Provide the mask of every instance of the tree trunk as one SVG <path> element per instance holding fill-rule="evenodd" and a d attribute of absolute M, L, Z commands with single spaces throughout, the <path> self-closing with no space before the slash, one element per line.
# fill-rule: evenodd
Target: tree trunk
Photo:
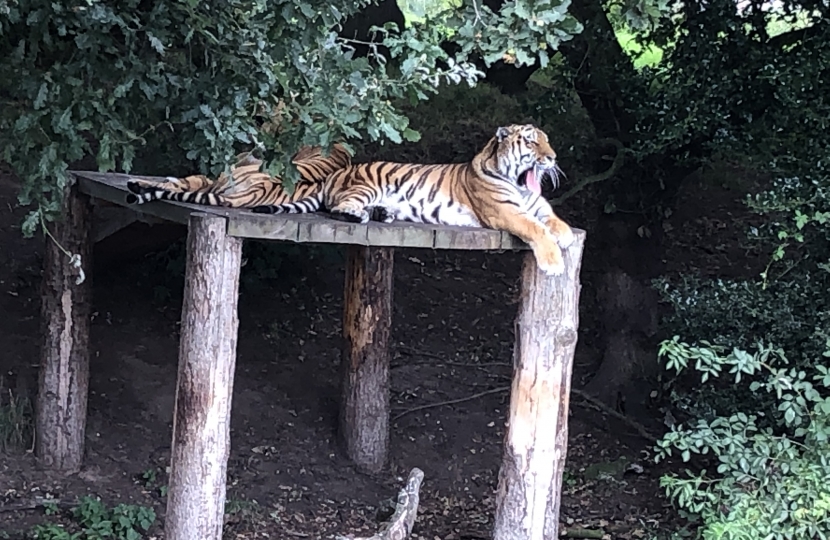
<path fill-rule="evenodd" d="M 577 18 L 584 28 L 583 32 L 567 42 L 563 43 L 560 49 L 569 64 L 576 74 L 574 86 L 594 126 L 598 138 L 612 137 L 617 139 L 627 146 L 631 140 L 636 120 L 626 109 L 624 85 L 633 80 L 634 68 L 617 39 L 602 2 L 598 0 L 575 0 L 569 9 L 570 13 Z"/>
<path fill-rule="evenodd" d="M 88 197 L 78 192 L 76 186 L 63 191 L 63 218 L 53 226 L 53 238 L 46 237 L 41 294 L 42 347 L 36 422 L 36 454 L 41 465 L 46 468 L 75 473 L 81 468 L 84 451 L 89 371 L 89 344 L 92 276 L 91 205 Z M 80 256 L 80 267 L 76 268 L 63 250 Z"/>
<path fill-rule="evenodd" d="M 597 303 L 600 307 L 604 348 L 603 358 L 593 377 L 584 390 L 609 406 L 623 412 L 619 406 L 637 400 L 641 402 L 637 405 L 642 407 L 652 385 L 642 384 L 654 375 L 658 365 L 653 358 L 653 353 L 659 341 L 656 337 L 659 329 L 659 296 L 656 290 L 622 270 L 612 269 L 603 274 L 597 293 Z M 611 260 L 624 260 L 622 252 L 615 257 L 614 248 L 605 251 Z"/>
<path fill-rule="evenodd" d="M 527 252 L 523 265 L 521 302 L 516 322 L 516 343 L 514 353 L 514 368 L 509 417 L 497 495 L 494 540 L 545 540 L 558 538 L 558 522 L 562 479 L 567 451 L 569 398 L 573 357 L 577 340 L 581 256 L 585 238 L 584 232 L 578 232 L 574 244 L 564 252 L 566 270 L 562 276 L 548 276 L 539 271 L 533 253 Z"/>
<path fill-rule="evenodd" d="M 187 242 L 187 264 L 183 306 L 169 486 L 165 530 L 167 540 L 221 540 L 226 488 L 226 472 L 230 441 L 230 419 L 238 328 L 237 306 L 242 240 L 226 236 L 226 218 L 193 213 L 190 218 Z"/>
<path fill-rule="evenodd" d="M 340 416 L 340 431 L 341 441 L 349 458 L 360 468 L 372 473 L 379 472 L 385 464 L 388 445 L 389 399 L 389 363 L 388 348 L 392 311 L 394 249 L 388 248 L 349 246 L 348 250 L 344 302 L 344 344 L 342 360 L 343 380 Z"/>

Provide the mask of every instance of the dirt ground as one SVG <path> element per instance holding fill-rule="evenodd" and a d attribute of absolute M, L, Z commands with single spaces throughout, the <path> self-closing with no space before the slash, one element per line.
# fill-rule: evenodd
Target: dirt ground
<path fill-rule="evenodd" d="M 382 501 L 394 497 L 412 466 L 426 472 L 413 538 L 452 540 L 490 538 L 506 411 L 521 254 L 511 253 L 475 253 L 401 249 L 396 252 L 391 374 L 393 415 L 388 468 L 376 477 L 358 473 L 343 456 L 335 442 L 343 278 L 343 252 L 333 249 L 323 254 L 299 246 L 286 251 L 274 278 L 243 286 L 239 305 L 240 333 L 232 417 L 231 454 L 228 475 L 226 538 L 330 538 L 337 534 L 371 533 L 377 528 L 376 512 Z M 138 225 L 100 243 L 95 252 L 91 371 L 85 466 L 81 472 L 64 478 L 38 469 L 31 451 L 0 455 L 0 530 L 17 539 L 33 524 L 59 520 L 39 508 L 19 509 L 48 494 L 69 504 L 90 493 L 113 505 L 122 502 L 154 507 L 158 517 L 149 537 L 163 538 L 165 468 L 169 454 L 176 372 L 182 272 L 149 262 L 148 254 L 183 236 L 183 228 Z M 659 489 L 659 478 L 667 469 L 652 462 L 652 444 L 622 422 L 601 413 L 574 395 L 570 413 L 570 435 L 561 518 L 564 527 L 602 529 L 608 538 L 652 538 L 653 532 L 677 519 Z M 25 210 L 17 208 L 13 182 L 5 175 L 0 180 L 0 353 L 5 386 L 33 397 L 38 359 L 38 288 L 42 239 L 24 240 L 18 228 Z M 583 280 L 581 327 L 574 371 L 575 388 L 589 379 L 598 362 L 591 290 L 600 260 L 589 232 Z M 697 211 L 676 212 L 666 235 L 682 233 L 690 245 L 706 235 L 709 227 Z M 736 208 L 728 190 L 718 188 L 692 202 L 713 219 L 725 209 L 702 199 L 717 198 Z M 665 267 L 683 270 L 695 251 L 674 243 L 687 256 L 682 266 L 664 251 Z M 414 407 L 466 398 L 459 403 L 412 411 Z M 588 228 L 576 215 L 565 215 L 577 226 Z M 627 463 L 640 464 L 642 472 L 624 470 Z"/>

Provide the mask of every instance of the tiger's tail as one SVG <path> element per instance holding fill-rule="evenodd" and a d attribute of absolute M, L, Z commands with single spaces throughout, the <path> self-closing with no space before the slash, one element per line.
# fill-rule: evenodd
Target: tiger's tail
<path fill-rule="evenodd" d="M 126 200 L 128 204 L 143 204 L 158 200 L 164 200 L 195 204 L 214 206 L 227 206 L 228 203 L 223 196 L 208 192 L 175 192 L 164 189 L 145 186 L 133 181 L 127 181 L 127 187 L 132 192 L 127 195 Z"/>
<path fill-rule="evenodd" d="M 293 202 L 284 203 L 279 205 L 265 205 L 252 207 L 251 211 L 255 213 L 270 214 L 281 214 L 286 213 L 293 214 L 310 213 L 318 211 L 322 206 L 322 193 L 317 193 Z"/>

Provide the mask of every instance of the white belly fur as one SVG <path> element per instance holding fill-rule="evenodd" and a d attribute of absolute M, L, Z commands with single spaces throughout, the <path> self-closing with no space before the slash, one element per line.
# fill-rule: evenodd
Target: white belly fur
<path fill-rule="evenodd" d="M 422 206 L 420 200 L 408 201 L 402 196 L 396 194 L 380 202 L 389 212 L 393 214 L 396 221 L 437 224 L 456 226 L 481 227 L 480 222 L 471 210 L 456 203 L 448 207 L 449 201 L 437 196 L 433 202 L 424 201 Z"/>

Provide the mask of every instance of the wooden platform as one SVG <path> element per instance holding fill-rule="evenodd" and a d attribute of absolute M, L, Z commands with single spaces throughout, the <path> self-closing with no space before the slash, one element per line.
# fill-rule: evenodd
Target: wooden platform
<path fill-rule="evenodd" d="M 43 328 L 35 442 L 37 459 L 45 467 L 66 472 L 80 471 L 84 456 L 90 353 L 93 242 L 136 220 L 169 220 L 188 225 L 187 255 L 165 526 L 166 540 L 222 540 L 227 470 L 230 447 L 230 416 L 239 322 L 237 311 L 243 239 L 348 244 L 345 273 L 340 407 L 337 432 L 338 445 L 358 469 L 377 475 L 385 470 L 389 445 L 390 363 L 388 351 L 394 310 L 394 247 L 478 250 L 526 249 L 527 245 L 508 234 L 484 228 L 443 227 L 406 223 L 361 225 L 338 221 L 324 215 L 262 215 L 240 210 L 162 201 L 139 205 L 127 205 L 127 175 L 72 172 L 77 181 L 62 192 L 63 218 L 54 223 L 45 248 L 41 310 Z M 539 271 L 533 251 L 526 251 L 520 280 L 521 292 L 515 326 L 514 367 L 493 530 L 493 540 L 536 540 L 557 538 L 561 487 L 567 450 L 568 414 L 572 364 L 578 335 L 579 277 L 586 232 L 574 228 L 575 242 L 563 251 L 564 274 L 552 276 Z M 70 264 L 66 253 L 79 254 L 79 265 Z"/>
<path fill-rule="evenodd" d="M 355 224 L 332 219 L 323 213 L 279 215 L 257 214 L 246 210 L 166 201 L 158 201 L 137 205 L 128 205 L 125 200 L 129 192 L 126 186 L 127 180 L 132 177 L 152 181 L 163 182 L 165 178 L 81 171 L 71 171 L 78 181 L 80 191 L 96 199 L 104 200 L 155 217 L 187 225 L 191 213 L 197 212 L 223 216 L 228 220 L 227 235 L 235 237 L 253 239 L 289 241 L 307 243 L 329 243 L 384 247 L 398 247 L 475 250 L 516 250 L 529 249 L 525 243 L 509 233 L 485 228 L 457 227 L 398 222 L 390 224 L 375 222 L 368 224 Z"/>

